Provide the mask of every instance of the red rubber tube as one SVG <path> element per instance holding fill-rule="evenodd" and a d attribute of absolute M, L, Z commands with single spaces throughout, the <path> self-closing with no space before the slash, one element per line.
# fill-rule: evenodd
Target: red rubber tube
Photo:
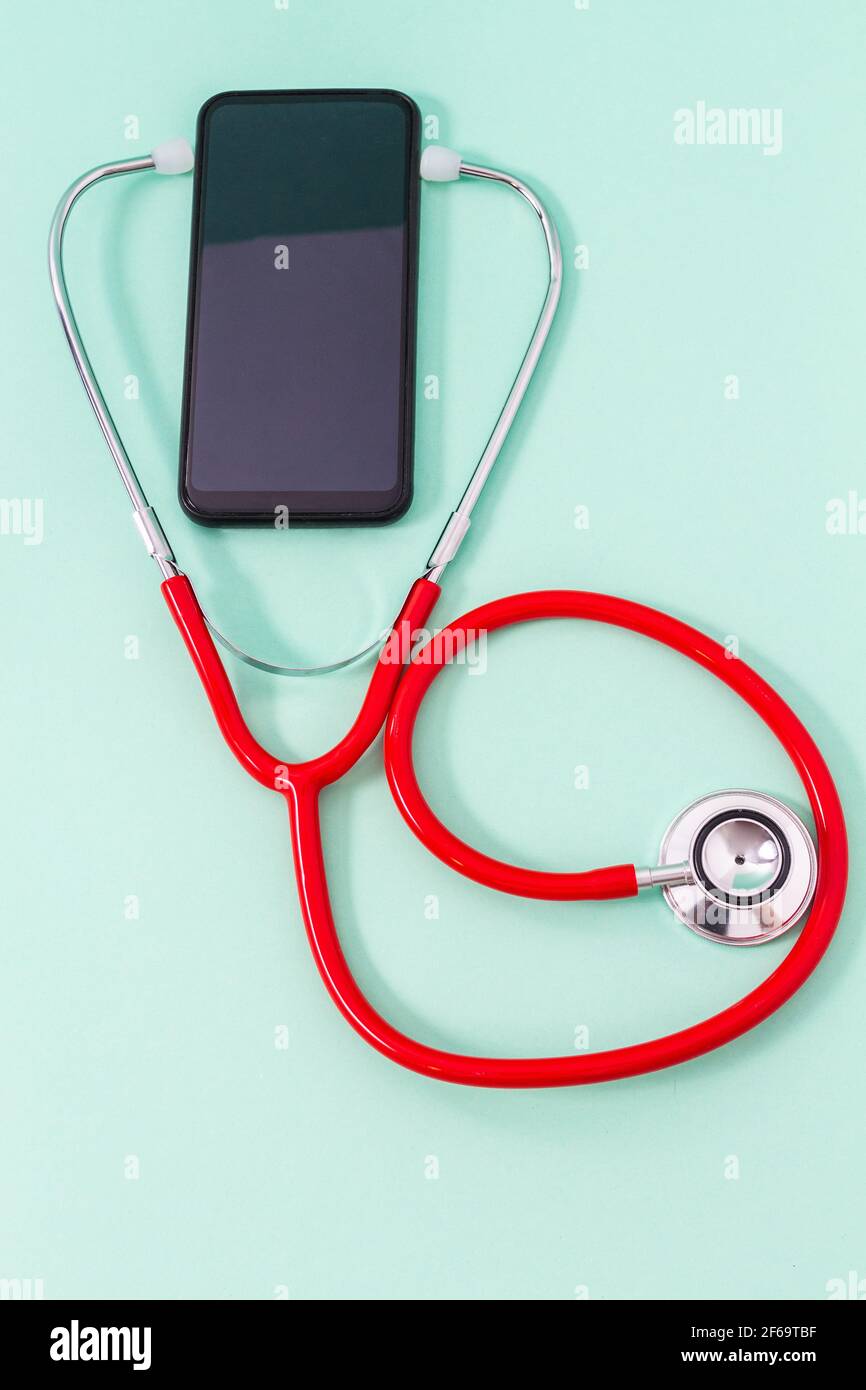
<path fill-rule="evenodd" d="M 302 764 L 283 764 L 261 747 L 248 730 L 188 579 L 181 575 L 163 583 L 163 593 L 183 637 L 228 745 L 254 779 L 284 794 L 289 806 L 296 878 L 307 935 L 323 981 L 338 1009 L 366 1042 L 405 1067 L 439 1080 L 490 1087 L 537 1087 L 593 1083 L 635 1075 L 683 1062 L 731 1041 L 767 1018 L 798 990 L 818 964 L 832 937 L 843 908 L 847 876 L 847 841 L 842 809 L 832 777 L 814 741 L 790 708 L 761 677 L 700 631 L 653 609 L 610 596 L 576 591 L 545 591 L 518 595 L 479 607 L 452 624 L 407 662 L 412 634 L 425 623 L 439 595 L 439 587 L 427 580 L 417 581 L 404 604 L 383 658 L 379 658 L 358 718 L 346 736 L 328 753 Z M 323 787 L 341 778 L 368 748 L 386 719 L 385 766 L 392 793 L 411 830 L 444 862 L 477 881 L 510 893 L 545 898 L 595 898 L 627 896 L 637 891 L 634 866 L 617 866 L 588 873 L 544 873 L 502 863 L 466 845 L 438 820 L 420 792 L 412 762 L 412 734 L 421 700 L 446 660 L 478 634 L 515 623 L 550 618 L 589 619 L 619 626 L 657 640 L 697 662 L 724 682 L 758 713 L 786 750 L 803 783 L 814 816 L 818 845 L 818 877 L 813 908 L 793 948 L 772 975 L 744 998 L 715 1015 L 678 1032 L 635 1045 L 576 1056 L 529 1058 L 476 1057 L 439 1050 L 406 1036 L 378 1014 L 356 984 L 343 953 L 330 909 L 317 800 Z"/>

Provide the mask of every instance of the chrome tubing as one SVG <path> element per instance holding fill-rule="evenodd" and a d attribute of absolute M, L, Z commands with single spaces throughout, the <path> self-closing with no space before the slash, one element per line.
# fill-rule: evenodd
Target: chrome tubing
<path fill-rule="evenodd" d="M 60 319 L 69 348 L 91 405 L 133 508 L 133 519 L 147 551 L 155 560 L 164 578 L 171 577 L 179 572 L 169 543 L 140 483 L 109 410 L 83 343 L 68 293 L 63 264 L 63 237 L 68 218 L 77 200 L 88 189 L 104 179 L 155 169 L 154 159 L 146 157 L 97 166 L 82 176 L 66 190 L 56 208 L 49 233 L 48 258 L 51 286 Z"/>
<path fill-rule="evenodd" d="M 532 336 L 514 381 L 491 434 L 456 510 L 452 513 L 427 563 L 426 578 L 439 583 L 446 567 L 454 557 L 468 530 L 472 513 L 504 444 L 537 366 L 551 328 L 560 299 L 563 269 L 561 248 L 555 224 L 541 201 L 529 186 L 514 176 L 503 171 L 461 162 L 459 175 L 498 182 L 517 192 L 532 208 L 539 220 L 544 237 L 549 260 L 549 279 L 545 298 Z"/>
<path fill-rule="evenodd" d="M 48 256 L 52 291 L 69 349 L 133 509 L 133 521 L 148 552 L 156 561 L 164 579 L 181 572 L 165 533 L 141 485 L 124 446 L 85 349 L 70 300 L 63 265 L 63 236 L 70 212 L 82 193 L 104 179 L 156 168 L 152 156 L 100 165 L 83 175 L 65 191 L 55 211 L 50 230 Z M 501 183 L 517 192 L 532 208 L 540 222 L 548 254 L 549 272 L 547 291 L 534 331 L 516 376 L 487 443 L 455 511 L 451 515 L 424 570 L 426 577 L 438 584 L 470 526 L 471 515 L 506 440 L 547 341 L 560 298 L 562 281 L 562 254 L 555 224 L 538 196 L 520 179 L 503 171 L 461 162 L 459 175 Z M 349 657 L 323 666 L 299 667 L 280 666 L 251 656 L 225 636 L 207 617 L 212 635 L 235 656 L 250 665 L 273 674 L 299 676 L 339 670 L 377 651 L 379 639 Z"/>

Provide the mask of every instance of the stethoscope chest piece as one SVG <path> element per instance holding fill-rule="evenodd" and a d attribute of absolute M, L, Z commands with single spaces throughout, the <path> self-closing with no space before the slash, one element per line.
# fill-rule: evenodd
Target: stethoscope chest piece
<path fill-rule="evenodd" d="M 737 789 L 706 795 L 688 806 L 671 824 L 661 845 L 661 865 L 688 865 L 688 882 L 666 885 L 662 891 L 670 907 L 683 924 L 705 938 L 733 945 L 754 945 L 773 939 L 797 924 L 809 909 L 817 879 L 817 857 L 812 838 L 800 818 L 783 803 L 766 794 Z"/>

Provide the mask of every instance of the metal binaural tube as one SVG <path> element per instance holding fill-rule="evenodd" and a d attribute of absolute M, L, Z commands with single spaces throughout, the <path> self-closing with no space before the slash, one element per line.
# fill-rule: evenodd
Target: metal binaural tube
<path fill-rule="evenodd" d="M 562 255 L 557 229 L 544 205 L 531 188 L 514 176 L 502 171 L 461 162 L 460 175 L 499 182 L 519 193 L 530 205 L 538 217 L 545 240 L 549 263 L 549 279 L 545 298 L 532 336 L 511 388 L 483 452 L 472 474 L 456 510 L 452 513 L 428 562 L 427 577 L 438 583 L 447 565 L 454 557 L 469 527 L 471 515 L 504 444 L 537 366 L 550 331 L 560 298 L 562 282 Z"/>
<path fill-rule="evenodd" d="M 67 342 L 91 405 L 134 510 L 134 521 L 149 553 L 155 559 L 164 578 L 178 574 L 178 566 L 169 543 L 141 485 L 114 422 L 83 343 L 68 294 L 63 265 L 63 235 L 69 215 L 80 194 L 104 179 L 157 168 L 153 156 L 99 165 L 72 184 L 60 199 L 51 225 L 48 258 L 52 289 Z M 515 191 L 531 206 L 539 220 L 548 252 L 549 276 L 545 298 L 531 338 L 515 378 L 489 438 L 456 509 L 448 521 L 426 567 L 426 576 L 438 583 L 469 528 L 471 515 L 511 428 L 546 343 L 559 301 L 562 281 L 562 255 L 556 227 L 537 194 L 518 178 L 501 170 L 460 162 L 460 175 L 501 183 Z M 280 667 L 251 657 L 212 627 L 219 640 L 238 657 L 266 670 L 282 674 L 307 674 L 320 670 L 337 669 L 366 655 L 377 647 L 376 643 L 345 660 L 325 667 L 300 668 Z"/>
<path fill-rule="evenodd" d="M 48 251 L 49 272 L 54 299 L 70 351 L 91 405 L 134 510 L 134 520 L 148 551 L 156 561 L 165 579 L 177 573 L 178 569 L 170 546 L 142 487 L 116 427 L 83 343 L 68 293 L 63 264 L 63 237 L 69 214 L 82 193 L 102 180 L 121 175 L 155 169 L 152 156 L 98 166 L 82 176 L 66 190 L 57 206 L 50 229 Z"/>

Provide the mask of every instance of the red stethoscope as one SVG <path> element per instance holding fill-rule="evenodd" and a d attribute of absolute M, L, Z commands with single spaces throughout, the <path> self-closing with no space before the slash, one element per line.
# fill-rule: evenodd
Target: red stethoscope
<path fill-rule="evenodd" d="M 730 1041 L 766 1019 L 800 988 L 823 956 L 842 914 L 847 880 L 847 840 L 841 804 L 831 774 L 813 739 L 792 710 L 760 676 L 705 634 L 659 611 L 618 597 L 584 591 L 548 590 L 519 594 L 482 605 L 429 637 L 426 626 L 440 595 L 440 580 L 468 530 L 470 516 L 511 426 L 550 330 L 560 294 L 562 263 L 556 229 L 536 194 L 514 176 L 464 162 L 453 152 L 431 145 L 422 159 L 421 176 L 440 182 L 465 176 L 496 181 L 519 192 L 538 215 L 548 252 L 551 273 L 542 311 L 514 384 L 469 485 L 380 649 L 358 717 L 342 741 L 318 758 L 292 765 L 259 745 L 243 718 L 212 635 L 242 656 L 206 619 L 133 470 L 84 348 L 69 300 L 62 264 L 62 231 L 80 193 L 103 179 L 136 171 L 187 172 L 194 161 L 188 142 L 174 139 L 142 158 L 99 166 L 70 186 L 58 205 L 48 246 L 52 287 L 70 350 L 131 502 L 135 524 L 162 577 L 161 588 L 230 749 L 255 781 L 284 797 L 288 807 L 298 892 L 309 943 L 324 984 L 340 1012 L 364 1040 L 396 1063 L 439 1080 L 487 1087 L 537 1087 L 584 1084 L 632 1076 L 686 1061 Z M 320 793 L 347 774 L 384 728 L 385 773 L 397 807 L 418 839 L 443 862 L 474 881 L 513 895 L 550 900 L 596 900 L 635 896 L 643 888 L 660 887 L 679 920 L 705 938 L 736 945 L 758 944 L 802 923 L 797 941 L 773 974 L 738 1002 L 686 1029 L 636 1045 L 577 1055 L 527 1058 L 470 1056 L 435 1048 L 403 1034 L 373 1009 L 349 969 L 331 913 L 319 817 Z M 418 783 L 412 757 L 413 730 L 421 703 L 436 675 L 481 634 L 541 619 L 586 620 L 613 625 L 661 642 L 711 672 L 753 708 L 784 747 L 802 782 L 814 818 L 815 840 L 790 808 L 768 795 L 736 789 L 702 798 L 677 817 L 664 838 L 659 866 L 641 870 L 628 863 L 576 873 L 543 872 L 499 861 L 464 843 L 436 817 Z M 264 669 L 288 671 L 247 657 Z"/>

